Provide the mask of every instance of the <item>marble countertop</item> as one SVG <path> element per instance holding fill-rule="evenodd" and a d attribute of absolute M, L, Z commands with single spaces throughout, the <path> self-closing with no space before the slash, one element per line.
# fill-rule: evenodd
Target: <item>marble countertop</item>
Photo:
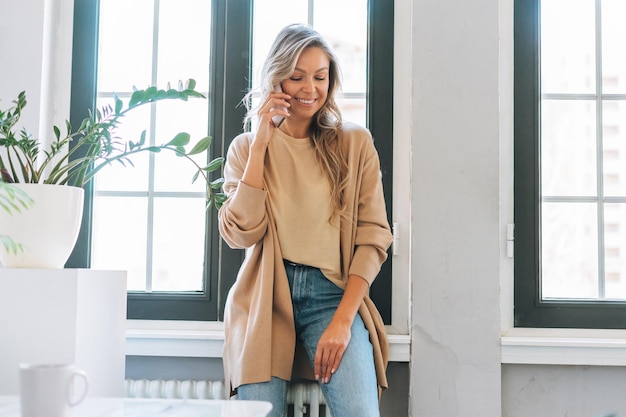
<path fill-rule="evenodd" d="M 148 417 L 152 416 L 175 417 L 266 417 L 271 409 L 271 404 L 266 402 L 250 401 L 162 399 L 105 398 L 95 398 L 88 397 L 80 404 L 71 410 L 70 417 Z M 0 396 L 0 417 L 20 417 L 19 396 Z"/>

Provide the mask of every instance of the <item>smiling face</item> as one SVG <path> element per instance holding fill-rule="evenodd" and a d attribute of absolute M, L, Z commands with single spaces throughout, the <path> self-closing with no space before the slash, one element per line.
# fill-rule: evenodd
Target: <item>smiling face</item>
<path fill-rule="evenodd" d="M 283 91 L 291 96 L 289 112 L 292 114 L 289 118 L 292 122 L 303 122 L 310 123 L 312 118 L 316 112 L 320 110 L 327 100 L 329 88 L 330 61 L 328 56 L 323 49 L 316 47 L 308 47 L 302 51 L 296 64 L 295 70 L 291 77 L 283 80 L 281 84 Z"/>

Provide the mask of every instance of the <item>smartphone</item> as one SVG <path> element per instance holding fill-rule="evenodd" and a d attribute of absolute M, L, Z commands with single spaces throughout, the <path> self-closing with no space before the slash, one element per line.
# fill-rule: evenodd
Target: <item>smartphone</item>
<path fill-rule="evenodd" d="M 284 120 L 284 116 L 280 115 L 279 115 L 272 117 L 272 120 L 275 126 L 275 127 L 279 127 L 283 120 Z M 282 89 L 279 83 L 274 88 L 274 92 L 282 92 Z M 282 109 L 286 111 L 288 109 L 287 108 L 283 106 L 278 106 L 280 107 L 276 107 L 276 109 Z"/>

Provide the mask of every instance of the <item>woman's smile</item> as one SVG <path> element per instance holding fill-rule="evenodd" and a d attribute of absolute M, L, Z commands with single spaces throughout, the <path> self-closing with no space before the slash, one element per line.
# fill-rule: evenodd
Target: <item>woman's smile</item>
<path fill-rule="evenodd" d="M 298 97 L 294 98 L 300 103 L 306 105 L 310 105 L 314 103 L 316 99 L 307 99 L 297 98 Z"/>

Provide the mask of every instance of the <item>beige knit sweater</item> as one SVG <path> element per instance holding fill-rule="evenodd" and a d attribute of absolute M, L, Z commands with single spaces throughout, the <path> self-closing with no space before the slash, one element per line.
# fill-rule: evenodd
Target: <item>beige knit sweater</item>
<path fill-rule="evenodd" d="M 311 377 L 312 372 L 304 355 L 296 354 L 296 339 L 291 297 L 273 216 L 270 210 L 266 191 L 248 186 L 241 181 L 253 137 L 253 133 L 244 133 L 235 138 L 228 151 L 224 174 L 224 190 L 229 197 L 219 211 L 219 229 L 222 237 L 231 248 L 247 249 L 245 259 L 240 269 L 235 283 L 228 294 L 225 310 L 225 340 L 223 356 L 226 384 L 232 393 L 240 384 L 269 381 L 272 375 L 289 381 L 293 375 Z M 340 227 L 340 246 L 344 284 L 351 273 L 364 278 L 371 284 L 378 274 L 392 240 L 385 207 L 378 156 L 369 131 L 354 124 L 344 123 L 341 144 L 346 150 L 349 168 L 349 183 L 345 191 L 347 207 L 353 220 L 342 220 Z M 379 387 L 387 388 L 386 370 L 388 354 L 387 338 L 381 317 L 370 298 L 366 296 L 359 310 L 369 332 L 374 351 L 375 364 Z"/>

